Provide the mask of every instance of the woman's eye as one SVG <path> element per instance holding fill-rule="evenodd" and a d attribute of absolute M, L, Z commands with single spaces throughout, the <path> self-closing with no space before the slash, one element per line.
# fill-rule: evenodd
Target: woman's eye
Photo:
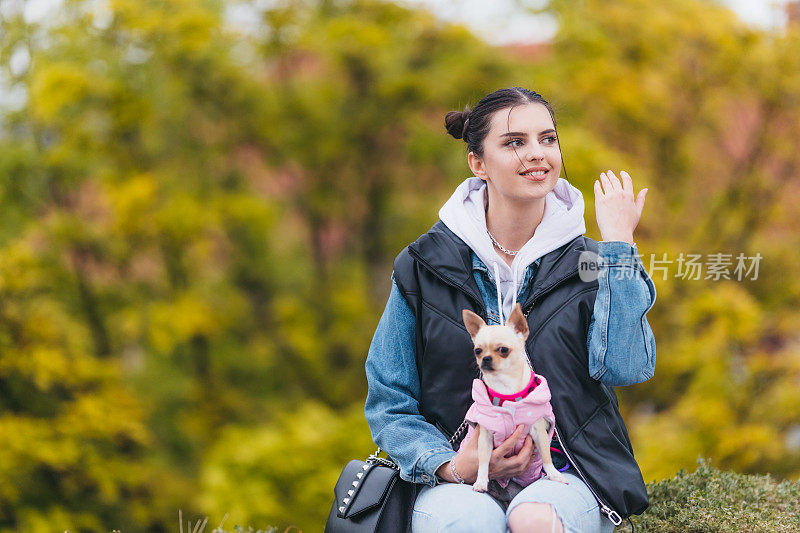
<path fill-rule="evenodd" d="M 521 146 L 524 141 L 521 139 L 512 139 L 505 143 L 506 146 L 512 146 L 516 147 Z M 548 136 L 543 139 L 541 143 L 549 145 L 557 143 L 557 138 L 554 136 Z M 513 144 L 518 143 L 520 144 Z"/>

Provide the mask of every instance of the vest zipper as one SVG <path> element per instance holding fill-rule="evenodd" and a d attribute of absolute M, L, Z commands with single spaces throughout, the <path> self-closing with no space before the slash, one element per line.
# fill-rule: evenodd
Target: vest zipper
<path fill-rule="evenodd" d="M 622 517 L 605 503 L 598 495 L 583 474 L 580 468 L 573 458 L 570 454 L 563 440 L 559 434 L 558 429 L 556 424 L 554 428 L 555 434 L 559 441 L 564 452 L 568 459 L 570 464 L 575 466 L 576 470 L 586 485 L 595 497 L 599 504 L 600 505 L 601 513 L 607 516 L 607 517 L 615 526 L 619 526 L 622 522 Z"/>
<path fill-rule="evenodd" d="M 554 432 L 568 460 L 570 465 L 574 465 L 576 470 L 583 481 L 592 493 L 600 506 L 601 513 L 605 515 L 615 526 L 619 526 L 622 522 L 622 517 L 602 500 L 583 474 L 579 466 L 569 452 L 565 443 L 561 436 L 556 422 L 554 426 Z M 534 306 L 532 303 L 525 314 L 526 319 Z M 532 368 L 534 366 L 533 359 L 529 356 Z M 535 374 L 535 368 L 532 369 Z"/>

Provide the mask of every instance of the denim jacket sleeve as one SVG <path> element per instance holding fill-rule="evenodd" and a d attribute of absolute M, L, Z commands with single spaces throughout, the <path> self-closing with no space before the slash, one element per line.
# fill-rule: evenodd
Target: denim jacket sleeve
<path fill-rule="evenodd" d="M 401 478 L 416 483 L 433 485 L 437 483 L 436 470 L 454 456 L 455 452 L 444 435 L 420 414 L 418 400 L 421 392 L 416 361 L 415 316 L 393 279 L 390 296 L 371 343 L 365 365 L 368 388 L 365 410 L 365 414 L 374 442 L 399 464 Z"/>
<path fill-rule="evenodd" d="M 599 285 L 589 330 L 587 345 L 589 352 L 589 372 L 591 377 L 611 386 L 629 385 L 645 381 L 655 375 L 656 347 L 654 336 L 645 314 L 652 308 L 656 299 L 655 285 L 642 264 L 636 247 L 622 241 L 600 241 L 599 245 L 600 265 L 598 280 Z"/>

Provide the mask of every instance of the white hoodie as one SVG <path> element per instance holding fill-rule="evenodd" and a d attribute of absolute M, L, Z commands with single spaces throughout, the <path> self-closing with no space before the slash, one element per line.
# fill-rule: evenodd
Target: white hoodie
<path fill-rule="evenodd" d="M 510 267 L 495 250 L 486 227 L 486 211 L 488 204 L 488 194 L 486 182 L 474 176 L 461 183 L 439 211 L 439 216 L 449 229 L 465 242 L 494 274 L 500 312 L 500 322 L 505 323 L 504 317 L 508 317 L 516 302 L 516 294 L 527 267 L 537 259 L 567 243 L 586 232 L 584 218 L 584 202 L 582 193 L 563 178 L 559 178 L 553 190 L 546 195 L 544 215 L 533 236 L 519 251 Z"/>

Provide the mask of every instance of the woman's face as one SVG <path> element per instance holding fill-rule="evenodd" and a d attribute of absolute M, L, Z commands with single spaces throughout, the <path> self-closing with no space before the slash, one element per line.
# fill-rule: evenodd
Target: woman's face
<path fill-rule="evenodd" d="M 481 159 L 471 151 L 468 160 L 471 169 L 476 175 L 487 182 L 491 190 L 511 201 L 522 201 L 545 197 L 555 186 L 560 175 L 561 163 L 561 154 L 553 122 L 546 107 L 538 102 L 499 110 L 491 116 L 490 130 L 483 143 L 484 153 Z M 530 174 L 531 171 L 546 171 L 543 175 Z"/>

